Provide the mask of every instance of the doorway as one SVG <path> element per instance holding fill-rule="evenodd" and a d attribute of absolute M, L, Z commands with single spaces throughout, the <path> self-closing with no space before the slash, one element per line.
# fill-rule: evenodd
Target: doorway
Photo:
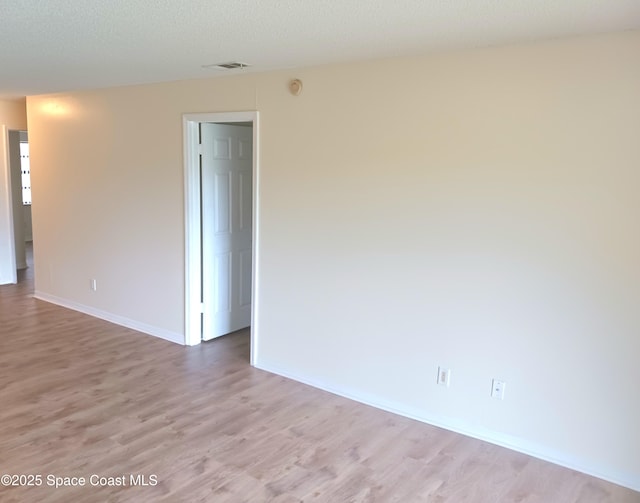
<path fill-rule="evenodd" d="M 3 223 L 5 233 L 3 237 L 3 244 L 0 248 L 6 248 L 0 268 L 1 284 L 21 282 L 25 277 L 25 271 L 29 267 L 30 276 L 33 272 L 32 247 L 31 198 L 29 152 L 28 136 L 27 131 L 7 129 L 3 127 L 2 131 L 5 143 L 4 147 L 6 151 L 6 170 L 3 191 L 7 192 L 2 196 L 6 205 L 2 208 L 5 219 Z"/>
<path fill-rule="evenodd" d="M 194 345 L 225 331 L 224 324 L 231 323 L 225 328 L 230 331 L 246 322 L 250 324 L 251 365 L 257 360 L 257 301 L 256 296 L 259 264 L 258 243 L 259 216 L 257 212 L 259 188 L 258 151 L 258 112 L 231 112 L 227 113 L 187 114 L 183 116 L 185 168 L 185 345 Z M 242 320 L 223 321 L 220 327 L 211 329 L 216 323 L 213 317 L 224 295 L 211 299 L 211 289 L 220 287 L 216 283 L 226 276 L 237 284 L 227 297 L 237 300 Z M 245 234 L 234 244 L 235 250 L 218 248 L 225 244 L 216 239 L 222 235 L 223 241 L 231 216 L 224 213 L 231 191 L 236 191 L 235 198 L 244 197 L 244 223 L 237 228 L 241 231 L 244 227 Z M 225 172 L 224 162 L 213 168 L 203 178 L 203 162 L 207 163 L 216 144 L 220 147 L 219 156 L 223 161 L 230 149 L 243 150 L 246 164 L 233 174 Z M 223 211 L 211 219 L 211 204 L 221 205 Z M 233 262 L 229 259 L 234 252 L 237 256 Z M 237 184 L 233 185 L 232 176 Z"/>
<path fill-rule="evenodd" d="M 252 202 L 252 123 L 200 123 L 201 238 L 202 242 L 202 301 L 203 305 L 202 340 L 207 341 L 249 327 L 251 323 Z"/>

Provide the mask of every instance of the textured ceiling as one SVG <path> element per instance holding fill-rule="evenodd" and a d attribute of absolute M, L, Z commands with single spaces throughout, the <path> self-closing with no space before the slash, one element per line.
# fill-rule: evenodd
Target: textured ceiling
<path fill-rule="evenodd" d="M 0 0 L 0 98 L 91 88 L 207 77 L 220 74 L 201 65 L 230 61 L 242 61 L 252 65 L 252 69 L 232 71 L 255 71 L 416 54 L 432 50 L 489 45 L 640 28 L 640 0 L 182 0 Z"/>

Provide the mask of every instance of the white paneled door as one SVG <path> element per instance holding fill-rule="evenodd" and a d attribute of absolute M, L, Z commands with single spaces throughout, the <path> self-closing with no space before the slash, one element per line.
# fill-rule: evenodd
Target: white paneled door
<path fill-rule="evenodd" d="M 251 316 L 252 224 L 252 127 L 248 126 L 201 123 L 201 146 L 202 262 L 203 340 L 208 340 L 250 326 Z"/>

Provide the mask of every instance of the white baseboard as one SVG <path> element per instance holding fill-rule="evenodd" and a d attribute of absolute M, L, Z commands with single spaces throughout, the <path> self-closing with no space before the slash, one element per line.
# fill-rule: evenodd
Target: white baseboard
<path fill-rule="evenodd" d="M 101 310 L 42 292 L 36 291 L 33 296 L 34 298 L 54 304 L 98 318 L 122 326 L 181 345 L 185 345 L 184 334 L 174 332 L 154 326 Z"/>
<path fill-rule="evenodd" d="M 626 487 L 635 491 L 640 491 L 640 481 L 635 475 L 613 471 L 607 471 L 599 467 L 592 466 L 589 462 L 576 458 L 568 453 L 522 439 L 472 425 L 447 417 L 425 415 L 423 411 L 414 410 L 401 404 L 384 401 L 377 397 L 364 395 L 360 392 L 346 389 L 325 383 L 320 380 L 306 376 L 294 374 L 276 366 L 258 361 L 255 367 L 311 386 L 339 396 L 405 417 L 484 441 L 577 471 Z"/>

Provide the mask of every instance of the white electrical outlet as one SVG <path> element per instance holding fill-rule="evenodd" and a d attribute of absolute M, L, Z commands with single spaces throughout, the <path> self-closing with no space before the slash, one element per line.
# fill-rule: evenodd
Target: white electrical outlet
<path fill-rule="evenodd" d="M 90 279 L 90 290 L 93 291 L 97 291 L 97 283 L 96 279 Z"/>
<path fill-rule="evenodd" d="M 437 384 L 444 386 L 449 387 L 450 381 L 451 370 L 447 368 L 442 367 L 438 367 L 438 373 Z"/>
<path fill-rule="evenodd" d="M 492 398 L 502 400 L 504 399 L 504 393 L 506 385 L 506 382 L 494 379 L 492 381 L 492 389 L 491 394 Z"/>

